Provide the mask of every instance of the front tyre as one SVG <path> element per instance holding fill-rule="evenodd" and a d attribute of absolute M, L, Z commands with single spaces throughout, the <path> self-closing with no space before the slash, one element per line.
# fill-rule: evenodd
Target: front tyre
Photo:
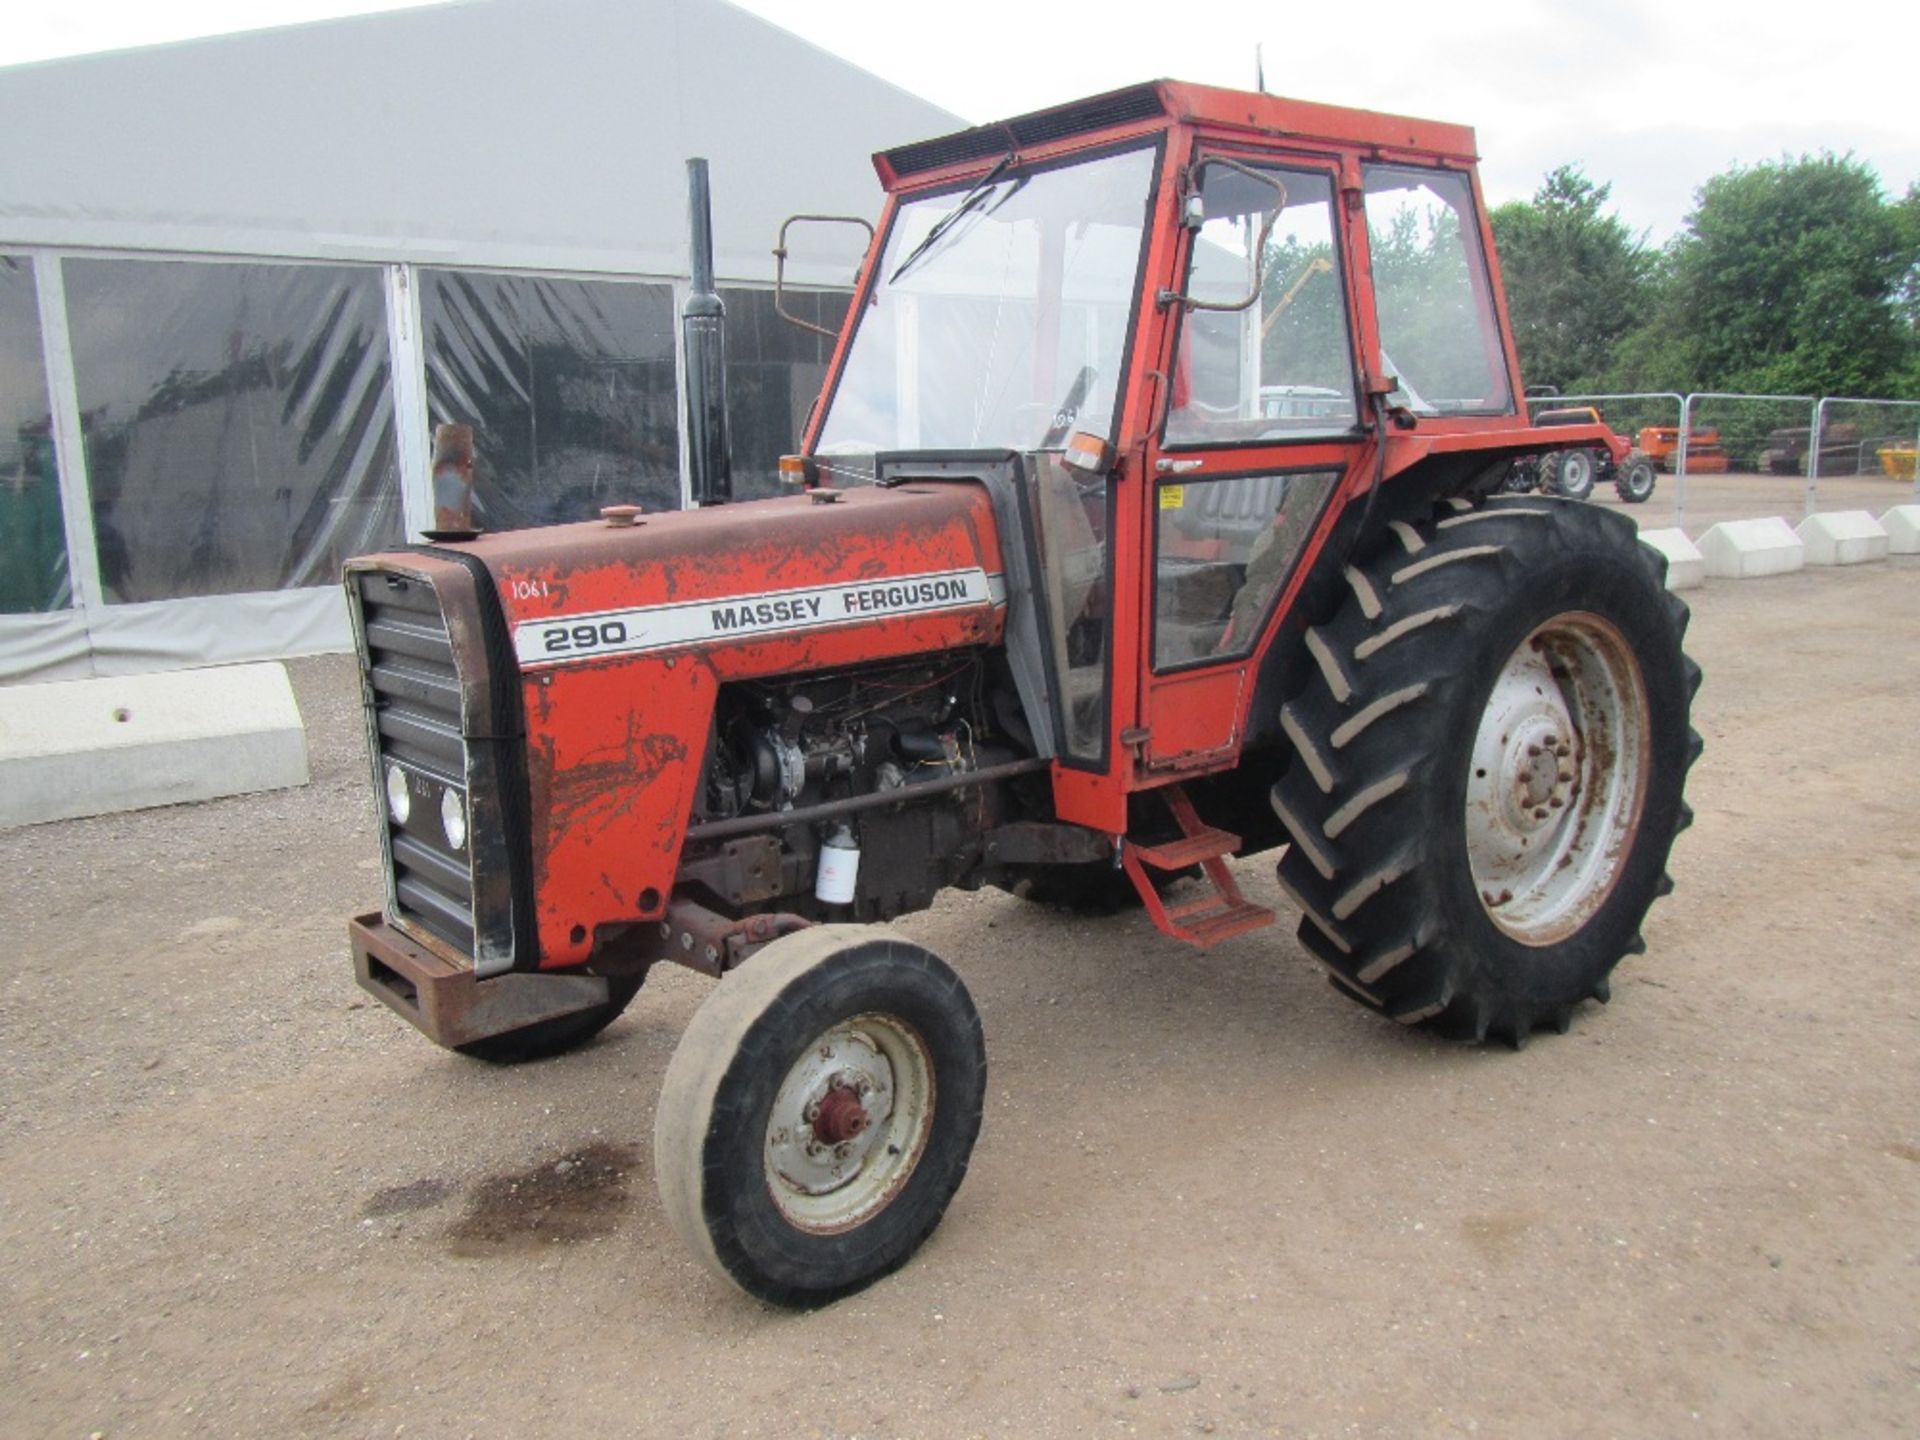
<path fill-rule="evenodd" d="M 655 1122 L 655 1172 L 668 1221 L 707 1266 L 759 1300 L 796 1307 L 822 1305 L 855 1291 L 902 1265 L 936 1227 L 966 1172 L 983 1115 L 986 1057 L 979 1018 L 963 983 L 940 958 L 884 928 L 822 925 L 772 942 L 727 976 L 694 1016 L 669 1065 Z"/>
<path fill-rule="evenodd" d="M 590 1008 L 456 1046 L 458 1053 L 493 1064 L 505 1066 L 532 1062 L 570 1052 L 595 1037 L 623 1013 L 645 981 L 643 975 L 609 977 L 607 1000 Z"/>
<path fill-rule="evenodd" d="M 1308 632 L 1315 670 L 1281 715 L 1295 757 L 1274 791 L 1274 806 L 1292 841 L 1279 863 L 1280 880 L 1303 910 L 1300 939 L 1347 995 L 1404 1023 L 1427 1022 L 1476 1041 L 1492 1033 L 1521 1045 L 1540 1022 L 1564 1029 L 1582 999 L 1607 999 L 1609 974 L 1622 956 L 1645 948 L 1639 931 L 1652 901 L 1671 887 L 1664 868 L 1675 834 L 1691 820 L 1681 790 L 1701 744 L 1687 721 L 1700 673 L 1680 649 L 1688 611 L 1664 589 L 1663 563 L 1619 513 L 1533 497 L 1459 506 L 1433 524 L 1396 523 L 1381 555 L 1349 572 L 1349 595 L 1333 620 Z"/>
<path fill-rule="evenodd" d="M 1615 474 L 1615 487 L 1619 498 L 1625 503 L 1643 503 L 1652 496 L 1656 483 L 1656 473 L 1650 458 L 1636 453 Z"/>

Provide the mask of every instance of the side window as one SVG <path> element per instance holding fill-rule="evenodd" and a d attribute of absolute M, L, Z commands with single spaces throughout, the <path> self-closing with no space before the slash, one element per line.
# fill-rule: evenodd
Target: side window
<path fill-rule="evenodd" d="M 1205 221 L 1193 240 L 1184 290 L 1194 300 L 1230 305 L 1247 297 L 1263 267 L 1256 249 L 1268 215 L 1274 216 L 1265 244 L 1264 275 L 1258 300 L 1241 311 L 1189 309 L 1181 323 L 1166 436 L 1169 446 L 1232 443 L 1346 433 L 1357 423 L 1351 344 L 1334 226 L 1331 179 L 1323 173 L 1270 166 L 1248 166 L 1269 184 L 1220 163 L 1202 165 L 1200 172 Z"/>
<path fill-rule="evenodd" d="M 1263 619 L 1285 581 L 1340 474 L 1337 469 L 1160 485 L 1157 495 L 1154 661 L 1156 669 L 1246 654 L 1256 642 Z"/>
<path fill-rule="evenodd" d="M 1511 396 L 1471 189 L 1466 177 L 1454 172 L 1398 166 L 1370 166 L 1365 171 L 1366 204 L 1377 315 L 1386 372 L 1399 380 L 1389 402 L 1421 415 L 1509 412 Z"/>

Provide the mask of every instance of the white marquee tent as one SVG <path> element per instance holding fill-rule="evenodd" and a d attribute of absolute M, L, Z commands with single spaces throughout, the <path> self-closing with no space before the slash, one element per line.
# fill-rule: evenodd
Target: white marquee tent
<path fill-rule="evenodd" d="M 823 342 L 772 318 L 770 249 L 780 221 L 791 212 L 877 213 L 871 151 L 960 128 L 963 122 L 719 0 L 475 0 L 465 3 L 0 70 L 0 358 L 0 680 L 61 678 L 341 648 L 347 639 L 335 575 L 345 554 L 414 535 L 427 524 L 429 427 L 447 418 L 476 425 L 479 504 L 492 529 L 586 515 L 610 500 L 681 503 L 677 313 L 687 274 L 685 157 L 712 162 L 717 271 L 726 297 L 737 450 L 749 490 L 805 413 L 826 357 Z M 845 233 L 815 228 L 800 235 L 789 273 L 809 314 L 837 320 L 857 256 Z"/>

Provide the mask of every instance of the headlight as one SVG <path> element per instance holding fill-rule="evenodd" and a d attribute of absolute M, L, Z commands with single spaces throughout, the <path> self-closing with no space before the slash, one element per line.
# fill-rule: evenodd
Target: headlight
<path fill-rule="evenodd" d="M 411 797 L 407 776 L 398 765 L 390 764 L 386 772 L 386 792 L 389 813 L 395 824 L 404 826 L 410 817 Z"/>
<path fill-rule="evenodd" d="M 461 793 L 449 787 L 443 792 L 440 809 L 444 835 L 454 850 L 464 849 L 467 837 L 467 821 Z"/>

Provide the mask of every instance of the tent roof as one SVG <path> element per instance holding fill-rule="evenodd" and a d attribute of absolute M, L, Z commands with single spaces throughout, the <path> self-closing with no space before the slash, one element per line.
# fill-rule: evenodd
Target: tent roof
<path fill-rule="evenodd" d="M 867 157 L 881 147 L 954 129 L 957 118 L 721 0 L 469 0 L 457 3 L 0 70 L 0 243 L 662 274 L 687 273 L 684 158 L 703 154 L 712 162 L 717 272 L 725 279 L 770 281 L 777 224 L 795 211 L 877 215 L 881 199 Z M 798 236 L 790 276 L 804 283 L 848 283 L 859 232 L 817 228 Z"/>

